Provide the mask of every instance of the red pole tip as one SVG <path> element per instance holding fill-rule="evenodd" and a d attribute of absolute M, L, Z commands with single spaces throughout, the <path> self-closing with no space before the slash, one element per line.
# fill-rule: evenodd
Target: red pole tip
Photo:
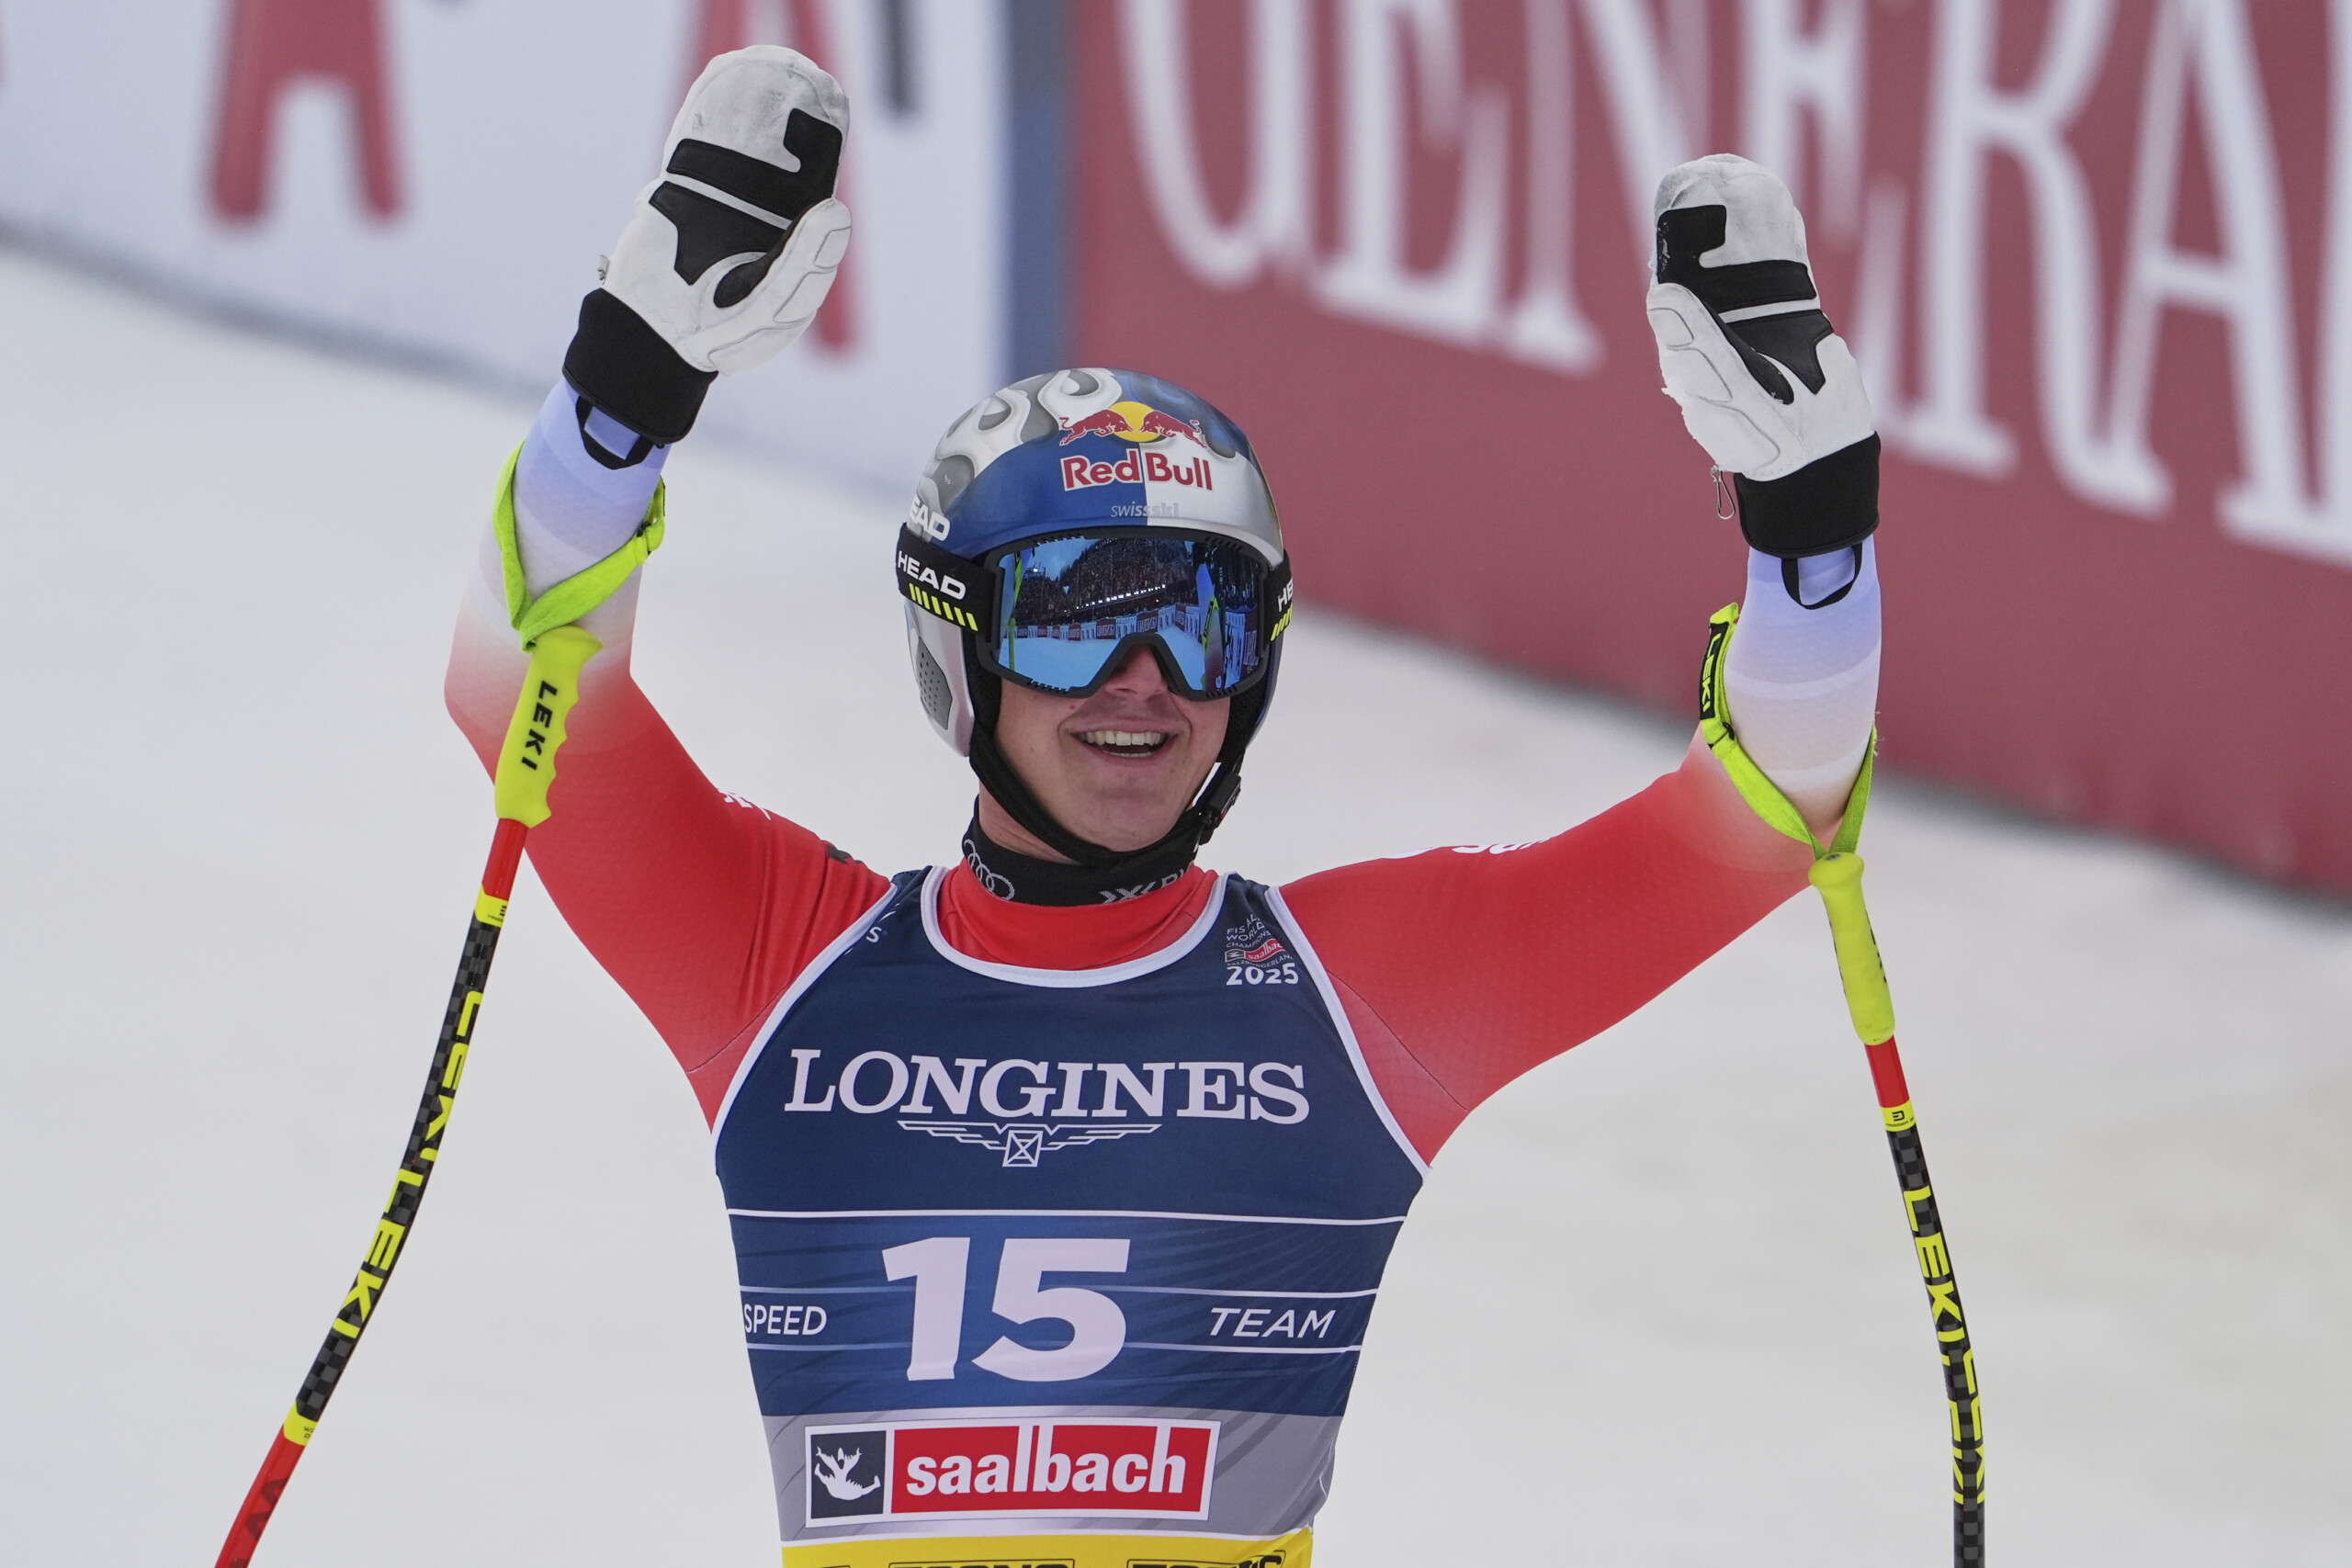
<path fill-rule="evenodd" d="M 481 882 L 482 889 L 494 898 L 504 899 L 510 897 L 529 829 L 519 821 L 502 818 L 498 822 L 493 842 Z"/>
<path fill-rule="evenodd" d="M 263 1532 L 279 1503 L 288 1481 L 306 1450 L 285 1437 L 282 1430 L 276 1438 L 243 1502 L 216 1562 L 216 1568 L 247 1568 Z"/>
<path fill-rule="evenodd" d="M 1879 1101 L 1883 1109 L 1891 1110 L 1907 1102 L 1910 1098 L 1895 1040 L 1891 1037 L 1883 1043 L 1866 1045 L 1866 1049 Z"/>

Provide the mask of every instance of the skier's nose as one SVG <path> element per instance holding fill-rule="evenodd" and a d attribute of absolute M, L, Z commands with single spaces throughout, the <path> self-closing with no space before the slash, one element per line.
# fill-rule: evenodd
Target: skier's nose
<path fill-rule="evenodd" d="M 1158 660 L 1148 648 L 1137 647 L 1101 689 L 1127 696 L 1145 698 L 1163 694 L 1169 690 L 1165 677 Z"/>

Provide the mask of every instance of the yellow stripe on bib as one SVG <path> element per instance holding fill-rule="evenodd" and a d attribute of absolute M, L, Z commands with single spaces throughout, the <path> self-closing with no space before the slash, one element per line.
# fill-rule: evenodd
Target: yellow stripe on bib
<path fill-rule="evenodd" d="M 1233 1539 L 1172 1533 L 867 1537 L 786 1543 L 782 1548 L 783 1568 L 1310 1568 L 1312 1529 L 1301 1529 L 1275 1538 Z"/>

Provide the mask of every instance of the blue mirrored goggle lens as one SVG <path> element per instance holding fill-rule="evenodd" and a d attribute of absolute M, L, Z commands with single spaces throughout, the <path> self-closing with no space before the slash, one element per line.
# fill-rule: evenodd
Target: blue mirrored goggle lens
<path fill-rule="evenodd" d="M 991 652 L 998 671 L 1042 690 L 1077 694 L 1104 680 L 1116 652 L 1136 637 L 1157 644 L 1174 671 L 1171 683 L 1201 698 L 1228 694 L 1248 683 L 1264 665 L 1271 638 L 1268 568 L 1252 548 L 1233 540 L 1159 536 L 1069 535 L 1017 547 L 993 558 L 1001 587 Z"/>

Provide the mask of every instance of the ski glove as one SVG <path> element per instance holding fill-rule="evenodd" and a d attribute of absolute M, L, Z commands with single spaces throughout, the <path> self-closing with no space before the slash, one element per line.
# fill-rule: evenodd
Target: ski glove
<path fill-rule="evenodd" d="M 563 375 L 591 403 L 655 444 L 667 445 L 689 433 L 711 380 L 763 364 L 801 334 L 823 302 L 845 253 L 851 225 L 847 209 L 833 197 L 848 117 L 846 96 L 832 77 L 795 51 L 765 44 L 716 56 L 690 88 L 665 144 L 665 175 L 646 187 L 603 273 L 603 287 L 585 297 Z"/>
<path fill-rule="evenodd" d="M 1742 529 L 1751 547 L 1788 561 L 1858 546 L 1876 528 L 1879 442 L 1858 367 L 1823 311 L 1810 272 L 1804 222 L 1784 183 L 1766 169 L 1737 155 L 1715 154 L 1683 164 L 1665 176 L 1657 194 L 1656 280 L 1646 298 L 1666 391 L 1679 405 L 1686 426 L 1720 469 L 1734 474 Z"/>

